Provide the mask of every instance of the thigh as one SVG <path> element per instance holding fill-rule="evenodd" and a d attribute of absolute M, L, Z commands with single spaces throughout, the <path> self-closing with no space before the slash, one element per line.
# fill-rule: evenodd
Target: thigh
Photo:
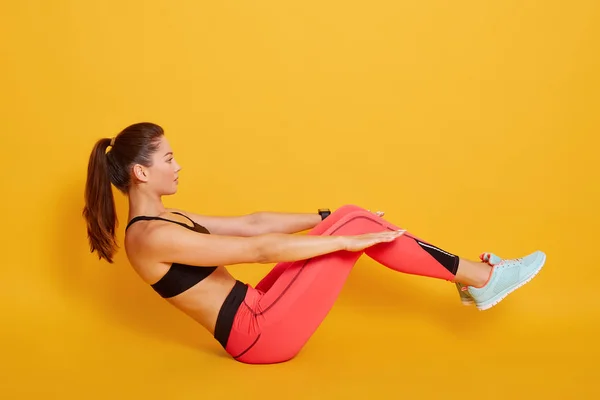
<path fill-rule="evenodd" d="M 307 259 L 293 262 L 283 271 L 267 291 L 247 302 L 245 312 L 251 311 L 253 318 L 246 318 L 252 322 L 252 326 L 244 326 L 241 331 L 246 332 L 251 331 L 255 333 L 251 341 L 249 337 L 244 341 L 248 346 L 236 348 L 238 360 L 243 362 L 260 363 L 285 361 L 297 354 L 319 326 L 330 311 L 343 287 L 353 267 L 363 252 L 338 251 Z M 347 214 L 334 223 L 322 235 L 334 234 L 347 235 L 381 231 L 382 227 L 375 224 L 361 224 L 356 222 L 356 217 L 363 214 L 357 212 Z"/>
<path fill-rule="evenodd" d="M 266 293 L 256 291 L 255 295 L 247 297 L 238 312 L 238 322 L 234 326 L 227 351 L 238 361 L 253 364 L 275 363 L 290 360 L 302 349 L 330 311 L 339 295 L 348 276 L 361 253 L 347 252 L 336 252 L 310 259 L 303 262 L 293 262 Z"/>

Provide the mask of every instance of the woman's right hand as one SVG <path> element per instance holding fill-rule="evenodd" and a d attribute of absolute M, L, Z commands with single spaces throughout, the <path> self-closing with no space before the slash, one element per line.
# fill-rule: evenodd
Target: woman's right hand
<path fill-rule="evenodd" d="M 376 244 L 387 242 L 391 242 L 406 232 L 406 230 L 401 230 L 397 231 L 389 231 L 372 233 L 357 235 L 348 236 L 344 236 L 344 249 L 348 251 L 360 251 Z"/>

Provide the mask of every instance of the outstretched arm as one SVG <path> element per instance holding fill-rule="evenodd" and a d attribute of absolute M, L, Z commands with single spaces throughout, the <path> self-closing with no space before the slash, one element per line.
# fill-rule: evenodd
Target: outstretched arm
<path fill-rule="evenodd" d="M 321 216 L 317 213 L 289 213 L 261 211 L 239 216 L 221 216 L 203 215 L 177 209 L 168 208 L 168 211 L 176 211 L 184 214 L 197 223 L 207 228 L 211 233 L 219 235 L 248 237 L 271 233 L 295 233 L 310 229 L 317 225 L 321 220 Z"/>
<path fill-rule="evenodd" d="M 258 221 L 258 213 L 254 213 L 236 216 L 219 216 L 198 214 L 178 209 L 170 208 L 166 210 L 172 212 L 179 212 L 187 216 L 198 224 L 203 226 L 209 230 L 212 234 L 228 236 L 238 236 L 245 237 L 256 236 L 262 233 Z"/>
<path fill-rule="evenodd" d="M 317 212 L 311 213 L 288 213 L 263 211 L 255 213 L 257 229 L 259 230 L 261 234 L 274 233 L 284 233 L 291 234 L 311 229 L 321 222 L 321 217 Z"/>

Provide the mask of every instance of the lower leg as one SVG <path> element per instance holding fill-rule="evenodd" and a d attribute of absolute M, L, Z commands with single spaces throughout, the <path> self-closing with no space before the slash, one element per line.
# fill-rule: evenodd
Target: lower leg
<path fill-rule="evenodd" d="M 409 233 L 405 233 L 392 242 L 384 243 L 365 249 L 365 253 L 385 266 L 402 272 L 444 279 L 464 285 L 480 310 L 484 310 L 494 306 L 515 290 L 527 283 L 537 275 L 545 263 L 547 255 L 540 251 L 536 251 L 524 257 L 501 261 L 501 267 L 493 267 L 489 264 L 460 259 L 456 256 L 419 239 Z M 346 234 L 364 233 L 386 229 L 395 230 L 399 228 L 368 212 L 356 211 L 344 217 L 348 220 L 363 221 L 357 222 L 354 228 L 349 230 Z"/>
<path fill-rule="evenodd" d="M 407 232 L 402 236 L 392 243 L 381 244 L 365 250 L 366 254 L 380 263 L 393 269 L 412 274 L 429 276 L 426 270 L 436 269 L 435 277 L 440 278 L 470 286 L 481 287 L 486 283 L 491 273 L 492 268 L 489 264 L 469 260 L 450 254 Z M 365 209 L 354 205 L 346 205 L 337 209 L 325 220 L 309 231 L 308 235 L 336 235 L 345 234 L 330 228 L 343 218 L 351 214 L 356 215 L 350 234 L 358 234 L 373 230 L 373 222 L 376 229 L 381 230 L 387 229 L 396 230 L 400 228 Z M 291 266 L 292 262 L 278 263 L 256 286 L 256 290 L 267 291 L 285 270 Z M 371 227 L 364 230 L 369 221 Z M 403 239 L 405 237 L 410 238 L 408 242 Z M 363 228 L 360 227 L 362 221 Z"/>
<path fill-rule="evenodd" d="M 365 254 L 387 267 L 406 273 L 444 279 L 470 286 L 481 287 L 487 282 L 493 268 L 488 264 L 460 258 L 407 232 L 392 243 L 383 243 L 366 249 Z M 349 235 L 386 230 L 399 230 L 399 227 L 368 211 L 357 207 L 351 213 L 344 216 L 345 223 L 329 235 Z"/>

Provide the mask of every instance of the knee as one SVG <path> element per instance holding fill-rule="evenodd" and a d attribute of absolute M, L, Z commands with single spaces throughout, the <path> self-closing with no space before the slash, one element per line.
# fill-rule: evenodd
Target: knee
<path fill-rule="evenodd" d="M 346 204 L 336 209 L 334 212 L 340 214 L 346 214 L 355 211 L 368 211 L 363 208 L 359 206 L 351 204 Z"/>

